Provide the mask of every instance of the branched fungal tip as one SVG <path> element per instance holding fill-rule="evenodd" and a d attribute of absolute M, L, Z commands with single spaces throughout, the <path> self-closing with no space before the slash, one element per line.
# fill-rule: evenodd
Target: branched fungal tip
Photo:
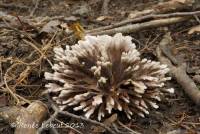
<path fill-rule="evenodd" d="M 149 114 L 149 110 L 153 108 L 157 109 L 159 107 L 156 103 L 157 101 L 161 101 L 161 97 L 165 92 L 174 93 L 174 88 L 166 89 L 165 86 L 165 82 L 171 78 L 165 76 L 169 70 L 166 65 L 163 65 L 159 62 L 149 60 L 140 58 L 140 54 L 136 49 L 136 47 L 130 36 L 124 36 L 120 33 L 116 33 L 113 37 L 108 35 L 94 36 L 85 35 L 85 40 L 80 40 L 78 43 L 71 47 L 67 46 L 65 49 L 61 48 L 54 48 L 56 62 L 52 68 L 54 71 L 53 73 L 45 72 L 45 78 L 52 81 L 46 85 L 47 90 L 52 93 L 52 99 L 62 108 L 66 106 L 72 106 L 75 111 L 81 110 L 85 113 L 85 117 L 97 119 L 100 121 L 107 115 L 111 114 L 113 110 L 123 111 L 129 119 L 134 113 L 144 118 L 145 114 Z"/>

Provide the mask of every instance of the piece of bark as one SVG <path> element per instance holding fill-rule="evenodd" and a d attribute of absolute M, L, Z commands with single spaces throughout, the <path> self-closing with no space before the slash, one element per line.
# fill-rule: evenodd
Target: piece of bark
<path fill-rule="evenodd" d="M 40 101 L 37 101 L 33 102 L 26 108 L 20 106 L 4 107 L 0 109 L 0 117 L 4 119 L 7 122 L 13 127 L 15 127 L 15 134 L 37 134 L 37 127 L 38 129 L 42 122 L 47 117 L 48 109 L 46 105 Z"/>
<path fill-rule="evenodd" d="M 161 49 L 160 50 L 160 46 L 164 47 L 170 44 L 171 36 L 170 38 L 169 34 L 166 34 L 162 40 L 157 47 L 156 52 L 157 52 L 157 56 L 160 62 L 167 65 L 170 69 L 170 73 L 182 87 L 185 92 L 191 99 L 194 102 L 198 105 L 200 105 L 200 91 L 192 79 L 187 75 L 186 70 L 186 64 L 182 63 L 178 65 L 177 66 L 172 64 L 172 62 L 168 58 L 164 56 Z"/>

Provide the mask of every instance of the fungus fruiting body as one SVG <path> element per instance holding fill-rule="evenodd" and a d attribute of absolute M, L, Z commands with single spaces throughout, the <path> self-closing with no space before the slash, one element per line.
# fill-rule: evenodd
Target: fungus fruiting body
<path fill-rule="evenodd" d="M 165 82 L 171 78 L 166 76 L 169 70 L 166 65 L 164 65 L 158 62 L 140 58 L 140 54 L 136 49 L 136 47 L 130 36 L 124 36 L 120 33 L 118 33 L 113 36 L 104 35 L 98 36 L 92 36 L 86 35 L 84 40 L 80 40 L 77 44 L 70 46 L 66 45 L 65 49 L 58 47 L 54 48 L 56 62 L 52 68 L 54 72 L 53 73 L 45 72 L 45 78 L 51 81 L 46 86 L 53 99 L 59 106 L 62 109 L 70 106 L 76 111 L 82 111 L 87 118 L 92 118 L 97 119 L 100 121 L 105 117 L 112 114 L 113 111 L 122 111 L 129 119 L 134 113 L 144 118 L 145 114 L 149 114 L 149 110 L 153 108 L 157 109 L 159 107 L 156 102 L 161 101 L 161 97 L 167 92 L 173 93 L 173 88 L 169 89 L 165 88 Z"/>

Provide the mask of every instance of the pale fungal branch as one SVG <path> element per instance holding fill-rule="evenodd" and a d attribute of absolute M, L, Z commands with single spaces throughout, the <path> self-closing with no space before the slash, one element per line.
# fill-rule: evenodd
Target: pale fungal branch
<path fill-rule="evenodd" d="M 70 112 L 60 110 L 59 107 L 57 107 L 52 101 L 51 105 L 52 104 L 51 106 L 56 113 L 58 113 L 71 117 L 79 120 L 83 120 L 90 123 L 100 126 L 104 128 L 109 132 L 112 134 L 115 134 L 115 132 L 110 128 L 106 126 L 102 123 L 98 122 L 94 120 L 88 119 L 82 116 L 79 116 L 72 113 L 68 113 Z"/>
<path fill-rule="evenodd" d="M 54 48 L 56 62 L 52 68 L 54 71 L 53 73 L 45 72 L 45 78 L 52 81 L 45 85 L 52 98 L 59 107 L 63 114 L 71 114 L 65 111 L 66 107 L 71 107 L 75 111 L 82 111 L 85 117 L 101 121 L 114 113 L 111 113 L 115 110 L 124 112 L 126 117 L 130 119 L 134 114 L 143 117 L 149 114 L 150 109 L 159 107 L 156 102 L 161 100 L 161 96 L 164 96 L 166 92 L 173 93 L 173 88 L 168 89 L 164 86 L 166 81 L 170 80 L 170 77 L 166 77 L 165 75 L 169 70 L 166 65 L 161 64 L 158 62 L 140 58 L 140 54 L 136 49 L 136 47 L 130 36 L 124 36 L 120 33 L 115 34 L 117 35 L 111 36 L 106 35 L 100 36 L 85 36 L 85 40 L 80 40 L 75 46 L 66 46 L 66 49 L 59 47 Z"/>
<path fill-rule="evenodd" d="M 70 113 L 66 111 L 60 111 L 59 113 L 64 115 L 72 117 L 76 119 L 83 120 L 91 123 L 102 127 L 106 129 L 106 130 L 112 134 L 116 134 L 112 129 L 104 125 L 104 124 L 94 120 L 88 119 L 82 116 L 78 116 L 74 114 Z"/>
<path fill-rule="evenodd" d="M 169 49 L 167 47 L 170 43 L 171 42 L 171 38 L 169 34 L 166 34 L 161 41 L 158 46 L 156 52 L 157 52 L 157 56 L 160 62 L 169 66 L 171 75 L 172 75 L 182 87 L 185 92 L 191 99 L 194 102 L 198 105 L 200 105 L 200 92 L 198 88 L 192 79 L 187 75 L 186 70 L 186 65 L 184 63 L 180 63 L 176 65 L 173 65 L 171 60 L 169 60 L 171 59 L 165 56 L 167 55 L 163 55 L 163 50 Z M 166 49 L 160 49 L 164 47 Z M 174 56 L 173 60 L 175 58 Z"/>
<path fill-rule="evenodd" d="M 116 134 L 116 132 L 115 132 L 109 127 L 102 123 L 98 122 L 94 120 L 88 119 L 84 117 L 76 115 L 75 114 L 64 111 L 62 111 L 53 103 L 55 102 L 49 101 L 51 102 L 51 106 L 55 112 L 54 113 L 48 120 L 44 122 L 44 126 L 52 121 L 56 119 L 54 118 L 56 118 L 58 114 L 62 114 L 66 116 L 71 117 L 75 119 L 82 120 L 98 126 L 100 126 L 112 134 Z M 136 132 L 125 126 L 124 126 L 129 132 L 130 130 L 130 134 L 141 134 L 137 132 Z M 42 132 L 44 128 L 39 128 L 39 131 L 37 132 L 41 133 Z M 73 130 L 76 131 L 78 130 Z"/>
<path fill-rule="evenodd" d="M 57 115 L 60 114 L 70 117 L 74 118 L 75 119 L 82 120 L 96 125 L 100 126 L 104 128 L 109 132 L 112 134 L 116 134 L 113 130 L 102 123 L 98 122 L 94 120 L 88 119 L 82 116 L 79 116 L 72 113 L 66 112 L 63 111 L 59 109 L 59 106 L 58 108 L 50 98 L 48 94 L 47 93 L 47 98 L 50 104 L 51 104 L 51 108 L 54 110 L 54 114 L 50 116 L 50 118 L 42 124 L 44 125 L 42 126 L 44 126 L 56 119 Z M 42 127 L 41 127 L 38 129 L 38 132 L 39 134 L 46 128 Z"/>

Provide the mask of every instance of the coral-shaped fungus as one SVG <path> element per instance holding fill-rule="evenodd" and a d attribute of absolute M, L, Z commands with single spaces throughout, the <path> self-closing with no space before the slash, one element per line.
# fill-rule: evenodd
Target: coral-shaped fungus
<path fill-rule="evenodd" d="M 139 58 L 140 54 L 136 49 L 136 47 L 130 36 L 124 36 L 120 33 L 118 33 L 112 37 L 107 35 L 97 36 L 85 36 L 85 40 L 81 40 L 76 44 L 72 46 L 66 46 L 66 49 L 60 48 L 54 48 L 56 65 L 55 63 L 52 68 L 54 71 L 53 73 L 45 72 L 45 78 L 52 81 L 45 86 L 51 94 L 53 100 L 58 104 L 60 108 L 71 107 L 76 111 L 81 110 L 87 118 L 91 118 L 101 120 L 103 117 L 108 116 L 117 111 L 122 111 L 129 119 L 134 114 L 144 117 L 145 114 L 149 114 L 149 109 L 153 108 L 157 109 L 159 106 L 155 103 L 161 100 L 162 95 L 167 92 L 174 93 L 173 88 L 167 89 L 164 86 L 166 81 L 171 79 L 164 75 L 170 70 L 164 65 L 159 62 Z"/>

